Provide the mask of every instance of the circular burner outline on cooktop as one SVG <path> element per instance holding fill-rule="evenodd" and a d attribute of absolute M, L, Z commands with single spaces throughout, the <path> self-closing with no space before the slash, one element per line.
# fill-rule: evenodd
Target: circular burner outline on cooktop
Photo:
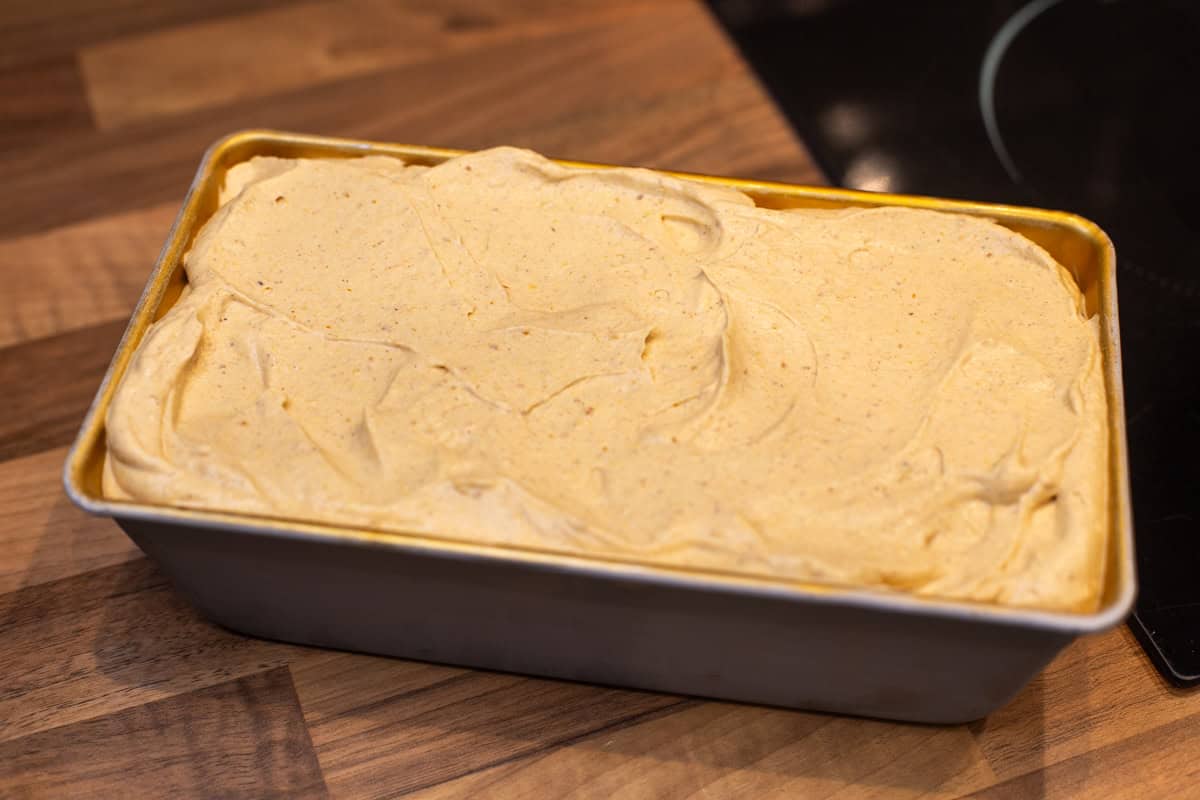
<path fill-rule="evenodd" d="M 978 88 L 978 101 L 987 134 L 994 151 L 1012 180 L 1019 184 L 1025 184 L 1024 179 L 1005 143 L 999 127 L 995 107 L 995 85 L 1000 66 L 1011 44 L 1023 30 L 1046 11 L 1062 2 L 1062 0 L 1032 0 L 1012 15 L 999 29 L 987 46 L 980 68 Z"/>
<path fill-rule="evenodd" d="M 1078 210 L 1110 230 L 1123 254 L 1122 274 L 1145 281 L 1157 291 L 1190 305 L 1200 295 L 1200 277 L 1187 202 L 1176 196 L 1180 186 L 1200 185 L 1200 172 L 1189 178 L 1176 164 L 1163 164 L 1160 154 L 1177 152 L 1183 143 L 1177 137 L 1169 148 L 1161 139 L 1164 121 L 1152 99 L 1188 92 L 1181 85 L 1195 79 L 1196 60 L 1179 73 L 1179 43 L 1200 17 L 1194 10 L 1182 16 L 1173 3 L 1108 0 L 1031 0 L 1006 19 L 987 43 L 978 73 L 977 102 L 983 128 L 996 159 L 1012 181 L 1026 190 L 1037 204 Z M 1154 35 L 1158 54 L 1146 59 L 1144 47 L 1131 53 L 1113 31 L 1140 39 Z M 1042 130 L 1029 128 L 1030 108 L 1036 109 L 1039 95 L 1042 103 L 1057 96 L 1057 105 L 1042 108 L 1051 115 Z M 1064 159 L 1056 159 L 1046 131 L 1063 150 Z M 1069 108 L 1073 117 L 1057 113 Z"/>

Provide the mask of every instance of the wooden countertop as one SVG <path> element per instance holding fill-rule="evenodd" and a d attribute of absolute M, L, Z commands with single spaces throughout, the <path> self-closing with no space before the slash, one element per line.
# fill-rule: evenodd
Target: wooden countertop
<path fill-rule="evenodd" d="M 0 610 L 0 797 L 598 797 L 1161 797 L 1200 796 L 1200 693 L 1176 692 L 1159 679 L 1124 628 L 1072 645 L 1007 708 L 978 723 L 953 728 L 908 725 L 696 700 L 311 649 L 244 638 L 202 621 L 110 521 L 88 518 L 68 503 L 59 485 L 60 466 L 205 146 L 227 131 L 255 126 L 469 148 L 510 142 L 564 157 L 803 182 L 822 180 L 800 144 L 702 5 L 689 0 L 471 2 L 215 0 L 205 3 L 47 1 L 0 4 Z"/>

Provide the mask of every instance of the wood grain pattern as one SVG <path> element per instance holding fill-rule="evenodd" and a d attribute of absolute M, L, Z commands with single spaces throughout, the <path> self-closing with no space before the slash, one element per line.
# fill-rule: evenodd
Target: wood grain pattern
<path fill-rule="evenodd" d="M 5 677 L 0 693 L 0 742 L 57 727 L 106 715 L 199 688 L 214 685 L 287 664 L 289 656 L 298 648 L 242 637 L 209 624 L 171 590 L 164 577 L 145 558 L 31 586 L 0 596 L 0 622 L 6 645 L 0 653 L 0 673 Z"/>
<path fill-rule="evenodd" d="M 150 118 L 307 88 L 340 79 L 444 58 L 448 54 L 505 44 L 530 43 L 548 34 L 559 35 L 608 23 L 628 23 L 631 14 L 661 14 L 666 5 L 565 3 L 549 18 L 538 4 L 512 3 L 497 17 L 488 3 L 464 2 L 384 4 L 367 0 L 303 4 L 117 39 L 82 49 L 80 60 L 98 127 L 113 128 Z M 140 68 L 145 63 L 161 63 L 169 68 L 151 71 Z"/>
<path fill-rule="evenodd" d="M 174 201 L 126 213 L 117 213 L 36 234 L 0 240 L 0 273 L 6 277 L 4 314 L 0 319 L 0 347 L 113 320 L 127 320 L 147 279 L 180 203 Z"/>
<path fill-rule="evenodd" d="M 975 795 L 982 800 L 1018 800 L 1031 797 L 1090 798 L 1098 796 L 1096 787 L 1115 787 L 1108 794 L 1131 798 L 1196 797 L 1200 783 L 1200 763 L 1196 759 L 1196 731 L 1200 729 L 1200 715 L 1193 715 L 1180 720 L 1153 728 L 1114 743 L 1086 751 L 1050 766 L 991 786 Z"/>
<path fill-rule="evenodd" d="M 323 762 L 338 765 L 325 772 L 330 786 L 342 796 L 365 796 L 381 781 L 397 794 L 409 793 L 502 764 L 531 757 L 578 738 L 629 725 L 663 711 L 692 702 L 671 696 L 602 688 L 502 674 L 472 671 L 349 709 L 312 727 L 313 741 Z M 388 748 L 363 748 L 363 743 L 381 735 L 388 737 Z"/>
<path fill-rule="evenodd" d="M 36 0 L 11 0 L 0 5 L 0 68 L 41 61 L 51 57 L 77 54 L 79 48 L 93 43 L 153 29 L 209 19 L 220 15 L 243 12 L 284 2 L 289 0 L 210 0 L 204 3 L 174 3 L 151 0 L 121 0 L 117 2 L 99 2 L 95 0 L 58 0 L 51 2 Z"/>
<path fill-rule="evenodd" d="M 328 794 L 286 668 L 278 668 L 79 723 L 75 723 L 0 744 L 0 796 L 19 789 L 35 796 L 63 795 L 103 797 L 171 798 L 200 789 L 209 797 L 326 798 Z"/>
<path fill-rule="evenodd" d="M 734 117 L 752 102 L 768 107 L 766 97 L 706 13 L 691 4 L 647 2 L 649 11 L 615 19 L 603 15 L 592 26 L 551 28 L 531 40 L 497 39 L 467 50 L 452 50 L 434 58 L 265 97 L 236 100 L 220 108 L 165 115 L 157 121 L 55 142 L 32 143 L 15 158 L 0 161 L 0 237 L 43 230 L 87 218 L 181 199 L 199 156 L 212 141 L 233 129 L 271 127 L 379 139 L 472 148 L 503 143 L 534 147 L 552 155 L 692 171 L 778 177 L 780 163 L 791 163 L 788 177 L 819 176 L 777 112 L 756 112 L 752 131 Z M 613 117 L 617 123 L 591 130 L 585 122 L 596 115 Z M 691 92 L 686 116 L 677 116 L 681 94 Z M 703 59 L 687 59 L 688 69 L 680 69 L 683 55 L 694 52 L 706 53 Z M 76 191 L 81 186 L 105 186 L 104 193 Z M 636 137 L 626 136 L 625 123 L 638 128 Z M 564 139 L 564 126 L 575 134 Z"/>
<path fill-rule="evenodd" d="M 20 589 L 141 558 L 141 551 L 110 521 L 79 514 L 64 495 L 58 480 L 67 451 L 67 447 L 59 447 L 27 456 L 0 461 L 0 571 L 0 595 Z"/>
<path fill-rule="evenodd" d="M 251 125 L 466 148 L 510 142 L 573 158 L 804 182 L 821 180 L 814 164 L 706 10 L 693 0 L 450 1 L 434 5 L 413 0 L 216 0 L 205 4 L 21 0 L 0 4 L 0 390 L 0 797 L 552 797 L 955 798 L 1200 797 L 1200 695 L 1167 688 L 1123 628 L 1073 644 L 1007 707 L 977 724 L 948 727 L 915 726 L 700 700 L 320 650 L 246 638 L 205 622 L 111 522 L 84 516 L 61 494 L 60 465 L 205 147 L 226 132 Z"/>
<path fill-rule="evenodd" d="M 85 94 L 83 81 L 74 58 L 64 57 L 15 67 L 0 72 L 0 97 L 6 100 L 0 108 L 0 153 L 34 139 L 53 140 L 73 133 L 86 132 L 92 125 L 92 113 Z"/>
<path fill-rule="evenodd" d="M 836 797 L 956 796 L 955 787 L 990 781 L 991 773 L 966 729 L 901 725 L 710 702 L 701 703 L 616 731 L 604 731 L 558 749 L 537 760 L 523 760 L 442 784 L 416 796 L 434 798 L 469 798 L 493 795 L 568 797 L 613 797 L 630 790 L 632 795 L 668 798 L 753 796 L 757 798 Z"/>
<path fill-rule="evenodd" d="M 15 458 L 70 442 L 75 435 L 124 329 L 126 320 L 117 320 L 41 339 L 32 340 L 0 349 L 0 385 L 10 389 L 0 394 L 0 460 Z"/>

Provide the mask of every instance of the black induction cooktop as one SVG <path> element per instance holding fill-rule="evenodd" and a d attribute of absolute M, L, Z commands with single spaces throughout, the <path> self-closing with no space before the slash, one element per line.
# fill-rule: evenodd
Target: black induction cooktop
<path fill-rule="evenodd" d="M 1195 221 L 1200 215 L 1200 163 L 1192 107 L 1200 97 L 1200 3 L 1184 0 L 905 0 L 710 0 L 714 11 L 832 181 L 852 188 L 1009 202 L 1075 211 L 1098 222 L 1115 241 L 1140 595 L 1131 627 L 1165 677 L 1180 685 L 1200 682 L 1200 350 L 1200 252 Z"/>

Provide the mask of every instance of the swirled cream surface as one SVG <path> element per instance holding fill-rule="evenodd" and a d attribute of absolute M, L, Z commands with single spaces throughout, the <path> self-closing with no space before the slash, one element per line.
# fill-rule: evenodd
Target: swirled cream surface
<path fill-rule="evenodd" d="M 1107 526 L 1105 400 L 1097 331 L 1070 276 L 1042 249 L 1010 230 L 980 219 L 916 209 L 767 211 L 739 192 L 644 171 L 564 169 L 530 152 L 500 147 L 425 168 L 382 157 L 341 160 L 254 159 L 229 172 L 222 204 L 185 257 L 189 288 L 145 337 L 109 407 L 105 491 L 109 497 L 340 523 L 484 542 L 1054 609 L 1091 609 L 1098 601 Z"/>

